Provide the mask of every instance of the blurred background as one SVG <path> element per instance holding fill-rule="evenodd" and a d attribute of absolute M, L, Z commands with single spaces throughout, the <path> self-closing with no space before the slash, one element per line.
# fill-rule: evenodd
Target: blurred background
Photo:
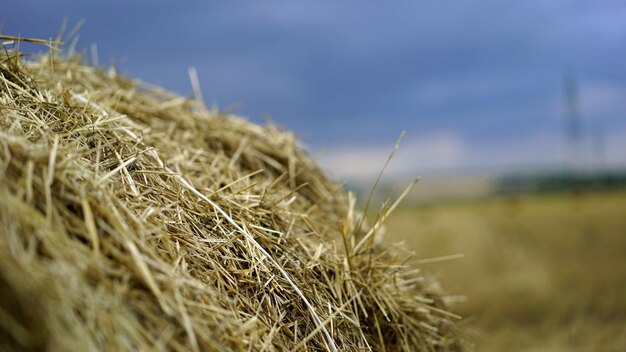
<path fill-rule="evenodd" d="M 0 31 L 4 34 L 47 39 L 56 35 L 66 17 L 70 28 L 84 21 L 77 46 L 92 63 L 102 66 L 115 65 L 120 72 L 184 95 L 193 96 L 188 70 L 195 67 L 206 104 L 237 113 L 257 123 L 270 121 L 295 132 L 312 155 L 333 175 L 364 198 L 402 130 L 407 132 L 378 189 L 374 207 L 398 192 L 417 174 L 423 179 L 388 223 L 388 241 L 402 241 L 420 267 L 441 277 L 445 290 L 460 297 L 452 308 L 467 317 L 468 330 L 478 350 L 597 351 L 626 351 L 626 115 L 626 4 L 621 1 L 393 1 L 184 1 L 118 1 L 94 2 L 62 0 L 53 2 L 0 0 Z"/>

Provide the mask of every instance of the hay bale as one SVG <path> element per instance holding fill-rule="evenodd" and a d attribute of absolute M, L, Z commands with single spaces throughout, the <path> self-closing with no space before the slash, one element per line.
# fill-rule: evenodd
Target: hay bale
<path fill-rule="evenodd" d="M 197 102 L 119 76 L 114 69 L 105 70 L 84 64 L 78 56 L 67 57 L 54 52 L 24 61 L 17 50 L 7 49 L 0 54 L 0 346 L 6 350 L 176 350 L 180 351 L 267 350 L 406 350 L 453 351 L 462 349 L 454 315 L 448 312 L 435 282 L 401 263 L 394 251 L 374 240 L 381 226 L 361 226 L 351 197 L 329 179 L 299 146 L 294 136 L 270 125 L 262 127 L 232 115 L 203 109 Z"/>

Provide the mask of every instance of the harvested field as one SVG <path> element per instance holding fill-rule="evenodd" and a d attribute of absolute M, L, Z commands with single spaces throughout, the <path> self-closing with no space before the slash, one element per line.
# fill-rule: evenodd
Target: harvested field
<path fill-rule="evenodd" d="M 476 349 L 480 351 L 626 351 L 626 257 L 623 253 L 626 246 L 626 216 L 626 190 L 613 190 L 576 194 L 551 194 L 485 199 L 461 202 L 443 202 L 429 205 L 401 207 L 388 221 L 389 233 L 393 240 L 405 240 L 408 247 L 414 249 L 420 259 L 462 253 L 464 258 L 423 264 L 429 271 L 439 273 L 444 286 L 452 293 L 466 296 L 466 301 L 455 308 L 471 322 Z"/>
<path fill-rule="evenodd" d="M 455 351 L 464 349 L 458 328 L 459 317 L 450 312 L 436 281 L 404 263 L 403 256 L 381 242 L 381 223 L 365 224 L 354 207 L 354 200 L 339 184 L 329 181 L 299 145 L 294 135 L 272 126 L 258 126 L 236 116 L 206 110 L 201 103 L 118 75 L 114 68 L 102 69 L 85 64 L 82 59 L 51 48 L 49 53 L 24 59 L 11 43 L 4 43 L 0 63 L 0 350 L 126 350 L 155 351 L 294 350 Z"/>

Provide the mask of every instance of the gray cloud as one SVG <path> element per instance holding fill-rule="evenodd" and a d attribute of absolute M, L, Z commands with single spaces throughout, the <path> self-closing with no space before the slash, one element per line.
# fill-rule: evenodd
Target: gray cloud
<path fill-rule="evenodd" d="M 242 103 L 241 113 L 259 122 L 267 112 L 279 123 L 295 130 L 314 148 L 391 141 L 404 129 L 418 137 L 443 132 L 457 135 L 468 145 L 478 150 L 491 143 L 512 140 L 531 140 L 534 135 L 551 136 L 557 145 L 561 139 L 562 105 L 561 79 L 564 69 L 574 72 L 580 80 L 582 117 L 609 130 L 623 127 L 626 86 L 626 6 L 616 1 L 531 1 L 521 2 L 479 1 L 399 2 L 357 1 L 182 2 L 148 1 L 94 3 L 67 0 L 56 3 L 20 1 L 3 13 L 6 32 L 28 36 L 47 37 L 57 29 L 64 15 L 74 22 L 82 18 L 88 20 L 81 34 L 83 45 L 97 42 L 102 62 L 114 57 L 126 72 L 185 94 L 190 92 L 186 69 L 194 65 L 198 70 L 206 99 L 221 106 Z"/>

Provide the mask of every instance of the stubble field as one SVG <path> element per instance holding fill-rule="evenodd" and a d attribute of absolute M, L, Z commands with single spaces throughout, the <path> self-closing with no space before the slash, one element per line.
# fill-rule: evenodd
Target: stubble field
<path fill-rule="evenodd" d="M 597 193 L 525 196 L 512 198 L 493 198 L 479 201 L 406 206 L 398 210 L 388 221 L 387 241 L 404 241 L 404 247 L 415 252 L 416 260 L 463 253 L 463 258 L 434 263 L 420 263 L 420 267 L 439 276 L 447 293 L 465 296 L 465 301 L 455 305 L 454 311 L 465 317 L 478 351 L 626 351 L 626 191 Z"/>

